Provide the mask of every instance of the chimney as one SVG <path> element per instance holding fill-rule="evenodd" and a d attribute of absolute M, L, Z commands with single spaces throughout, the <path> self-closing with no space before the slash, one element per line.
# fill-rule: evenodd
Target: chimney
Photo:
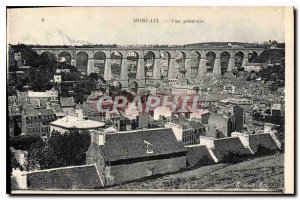
<path fill-rule="evenodd" d="M 249 136 L 250 135 L 244 134 L 241 135 L 237 137 L 239 137 L 241 141 L 245 148 L 246 147 L 250 147 Z"/>
<path fill-rule="evenodd" d="M 105 138 L 106 140 L 105 135 L 105 133 L 93 130 L 90 131 L 91 140 L 91 144 L 95 143 L 96 144 L 99 146 L 100 146 L 104 145 L 106 141 Z"/>
<path fill-rule="evenodd" d="M 201 145 L 205 145 L 210 149 L 214 148 L 214 140 L 212 138 L 206 137 L 201 137 L 200 139 L 200 143 Z"/>
<path fill-rule="evenodd" d="M 172 128 L 172 130 L 177 140 L 178 141 L 182 141 L 183 130 L 181 129 L 183 129 L 182 126 L 172 123 L 169 122 L 165 124 L 165 127 L 168 128 Z"/>
<path fill-rule="evenodd" d="M 77 113 L 77 117 L 81 119 L 83 119 L 84 115 L 83 114 L 83 110 L 81 109 L 79 109 L 75 111 Z"/>
<path fill-rule="evenodd" d="M 97 135 L 97 143 L 99 146 L 103 146 L 105 144 L 106 140 L 105 134 L 104 133 L 100 133 L 98 134 Z"/>

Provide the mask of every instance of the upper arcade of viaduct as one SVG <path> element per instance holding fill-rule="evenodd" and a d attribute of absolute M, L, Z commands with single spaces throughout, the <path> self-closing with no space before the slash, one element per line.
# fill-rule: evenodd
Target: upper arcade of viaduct
<path fill-rule="evenodd" d="M 35 47 L 32 49 L 40 55 L 44 53 L 51 54 L 56 61 L 63 57 L 67 56 L 69 58 L 68 63 L 79 68 L 80 63 L 79 55 L 84 53 L 87 61 L 84 67 L 85 73 L 89 74 L 94 72 L 96 63 L 99 63 L 102 59 L 104 66 L 104 79 L 109 80 L 113 79 L 112 72 L 112 60 L 116 59 L 113 55 L 118 55 L 120 60 L 120 74 L 119 79 L 121 84 L 127 88 L 130 83 L 127 72 L 129 64 L 130 57 L 134 57 L 136 64 L 136 74 L 134 78 L 139 87 L 145 84 L 145 79 L 150 80 L 161 80 L 161 74 L 162 64 L 161 60 L 163 54 L 167 55 L 167 78 L 170 79 L 178 78 L 180 73 L 180 78 L 187 79 L 191 83 L 195 83 L 200 79 L 207 76 L 209 65 L 211 65 L 213 75 L 221 75 L 221 68 L 225 66 L 222 58 L 225 54 L 227 57 L 226 66 L 226 71 L 230 71 L 236 68 L 237 59 L 236 55 L 240 56 L 239 62 L 243 66 L 249 63 L 250 54 L 258 56 L 266 49 L 262 48 L 256 48 L 234 47 L 229 46 L 227 47 L 216 47 L 194 48 L 181 47 L 151 48 L 144 47 L 138 48 L 118 48 L 68 47 Z M 152 72 L 151 77 L 146 77 L 147 63 L 146 59 L 150 52 L 152 56 L 151 68 Z M 192 64 L 191 60 L 196 58 L 197 60 L 197 64 Z M 178 65 L 178 55 L 180 55 L 180 59 L 181 65 Z M 212 56 L 214 61 L 207 64 Z"/>
<path fill-rule="evenodd" d="M 155 56 L 155 58 L 159 58 L 161 52 L 167 52 L 171 58 L 175 57 L 176 52 L 180 52 L 184 53 L 187 59 L 191 57 L 191 52 L 197 52 L 201 58 L 205 59 L 207 52 L 212 52 L 216 54 L 216 58 L 220 57 L 221 53 L 226 52 L 230 53 L 230 57 L 232 57 L 238 52 L 242 52 L 247 58 L 249 53 L 255 52 L 259 55 L 266 49 L 262 48 L 257 48 L 233 47 L 227 46 L 229 47 L 216 47 L 198 48 L 176 47 L 169 47 L 161 48 L 157 47 L 151 48 L 144 47 L 136 48 L 118 48 L 120 47 L 112 48 L 103 48 L 71 47 L 36 47 L 32 48 L 39 54 L 41 54 L 44 52 L 49 52 L 57 56 L 63 52 L 68 52 L 74 59 L 78 53 L 83 52 L 87 53 L 89 59 L 93 59 L 95 53 L 100 51 L 104 53 L 108 60 L 113 52 L 117 52 L 121 54 L 123 58 L 127 57 L 128 53 L 135 52 L 141 60 L 148 52 L 152 52 Z"/>

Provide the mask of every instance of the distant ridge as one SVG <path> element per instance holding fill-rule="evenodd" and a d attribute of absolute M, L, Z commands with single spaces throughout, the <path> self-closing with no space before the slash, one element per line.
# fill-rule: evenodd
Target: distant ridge
<path fill-rule="evenodd" d="M 257 43 L 252 43 L 236 42 L 208 42 L 204 43 L 195 43 L 183 45 L 183 47 L 204 47 L 213 46 L 211 47 L 219 46 L 226 47 L 231 46 L 228 44 L 235 45 L 236 45 L 248 47 L 262 47 L 265 45 Z"/>

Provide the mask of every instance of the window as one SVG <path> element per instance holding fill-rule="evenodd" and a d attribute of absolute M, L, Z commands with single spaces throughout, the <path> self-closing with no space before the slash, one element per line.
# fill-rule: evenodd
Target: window
<path fill-rule="evenodd" d="M 145 140 L 144 141 L 145 145 L 146 143 L 146 153 L 149 154 L 153 153 L 153 145 L 149 142 Z"/>
<path fill-rule="evenodd" d="M 153 172 L 153 170 L 151 169 L 147 169 L 146 172 L 147 176 L 152 176 Z"/>
<path fill-rule="evenodd" d="M 191 78 L 193 79 L 197 78 L 198 70 L 197 68 L 192 68 L 191 71 Z"/>

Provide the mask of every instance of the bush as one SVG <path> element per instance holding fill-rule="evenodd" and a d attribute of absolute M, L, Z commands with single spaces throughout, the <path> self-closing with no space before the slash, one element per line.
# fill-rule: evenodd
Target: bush
<path fill-rule="evenodd" d="M 275 151 L 277 150 L 272 150 L 268 148 L 263 146 L 260 144 L 257 146 L 257 149 L 256 156 L 262 156 L 271 155 L 277 152 Z"/>
<path fill-rule="evenodd" d="M 215 163 L 206 155 L 204 155 L 203 158 L 200 159 L 193 167 L 193 168 L 197 168 L 203 166 L 211 165 Z"/>
<path fill-rule="evenodd" d="M 229 151 L 228 153 L 223 156 L 222 157 L 220 162 L 224 163 L 233 164 L 234 164 L 245 161 L 251 156 L 247 154 L 241 154 L 238 152 Z"/>
<path fill-rule="evenodd" d="M 21 136 L 20 136 L 10 139 L 9 144 L 10 142 L 10 146 L 16 149 L 21 150 L 27 150 L 25 151 L 29 150 L 30 146 L 40 140 L 42 139 L 38 136 L 23 135 Z"/>

